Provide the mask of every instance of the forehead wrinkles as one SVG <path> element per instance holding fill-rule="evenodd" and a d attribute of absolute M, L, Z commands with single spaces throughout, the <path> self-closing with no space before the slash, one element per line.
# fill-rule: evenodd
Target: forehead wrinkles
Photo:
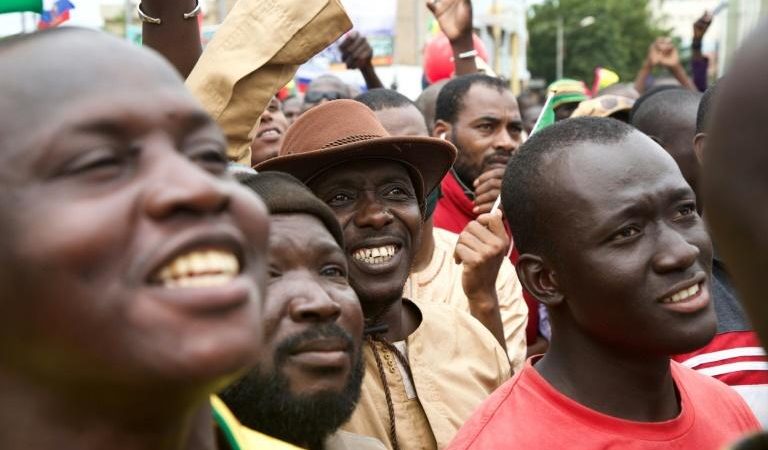
<path fill-rule="evenodd" d="M 559 217 L 571 223 L 587 223 L 591 225 L 602 217 L 616 211 L 619 206 L 626 206 L 628 201 L 646 199 L 655 200 L 666 188 L 682 188 L 686 185 L 676 164 L 666 152 L 654 143 L 655 148 L 643 147 L 648 144 L 631 138 L 611 144 L 577 144 L 559 157 L 542 166 L 542 170 L 546 170 L 557 176 L 543 177 L 547 184 L 548 198 L 556 205 L 555 209 L 567 214 Z"/>

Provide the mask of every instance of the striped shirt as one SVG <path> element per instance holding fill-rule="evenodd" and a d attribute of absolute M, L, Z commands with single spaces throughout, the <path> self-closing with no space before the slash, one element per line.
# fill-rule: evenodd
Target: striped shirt
<path fill-rule="evenodd" d="M 763 427 L 768 427 L 768 357 L 758 341 L 758 337 L 751 327 L 720 260 L 715 258 L 713 265 L 712 291 L 718 323 L 717 333 L 711 342 L 702 348 L 686 354 L 673 356 L 674 360 L 705 375 L 713 377 L 734 388 L 744 399 L 753 411 Z"/>

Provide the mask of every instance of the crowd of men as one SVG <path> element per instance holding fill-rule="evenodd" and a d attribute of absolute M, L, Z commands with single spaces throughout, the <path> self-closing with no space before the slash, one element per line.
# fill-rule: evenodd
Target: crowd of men
<path fill-rule="evenodd" d="M 371 46 L 352 27 L 338 0 L 239 0 L 203 52 L 192 0 L 142 0 L 144 49 L 89 29 L 61 28 L 0 39 L 0 130 L 1 215 L 0 274 L 0 449 L 19 450 L 474 449 L 768 449 L 768 359 L 760 343 L 768 343 L 768 309 L 762 281 L 768 272 L 768 153 L 762 150 L 768 139 L 768 23 L 763 23 L 743 47 L 723 80 L 702 87 L 700 50 L 689 80 L 669 40 L 654 41 L 633 86 L 614 86 L 591 97 L 575 79 L 555 82 L 543 106 L 533 95 L 516 98 L 505 80 L 477 71 L 472 36 L 470 0 L 427 0 L 454 52 L 455 76 L 428 86 L 416 101 L 382 86 L 371 63 Z M 274 96 L 300 64 L 339 38 L 345 63 L 363 73 L 369 91 L 359 94 L 331 74 L 315 79 L 304 96 L 281 101 Z M 658 64 L 671 69 L 677 85 L 645 88 L 650 70 Z M 700 41 L 712 17 L 706 15 L 694 27 Z M 555 122 L 545 128 L 536 119 L 550 108 Z"/>

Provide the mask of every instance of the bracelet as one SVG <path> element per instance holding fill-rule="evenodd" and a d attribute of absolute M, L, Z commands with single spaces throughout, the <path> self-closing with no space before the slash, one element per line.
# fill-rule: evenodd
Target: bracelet
<path fill-rule="evenodd" d="M 469 51 L 463 52 L 458 55 L 458 59 L 470 59 L 474 58 L 478 55 L 478 51 L 474 49 Z"/>
<path fill-rule="evenodd" d="M 159 18 L 152 17 L 143 12 L 140 2 L 137 7 L 137 13 L 140 20 L 144 22 L 158 25 L 162 23 L 162 20 Z M 194 8 L 190 11 L 183 14 L 183 19 L 187 20 L 196 17 L 200 13 L 201 9 L 199 0 L 196 0 L 196 4 Z"/>

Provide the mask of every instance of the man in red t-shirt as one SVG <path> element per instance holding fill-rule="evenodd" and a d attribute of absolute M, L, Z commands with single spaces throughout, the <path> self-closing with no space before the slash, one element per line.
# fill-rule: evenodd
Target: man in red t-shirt
<path fill-rule="evenodd" d="M 672 158 L 654 141 L 628 125 L 611 119 L 586 117 L 559 122 L 535 135 L 511 158 L 502 184 L 502 201 L 521 254 L 517 269 L 524 286 L 548 308 L 553 334 L 547 355 L 530 359 L 523 370 L 488 398 L 459 432 L 449 449 L 523 448 L 550 449 L 719 449 L 744 433 L 760 427 L 744 400 L 729 387 L 670 360 L 669 356 L 701 347 L 713 337 L 717 325 L 710 295 L 712 245 L 696 208 L 695 196 Z"/>

